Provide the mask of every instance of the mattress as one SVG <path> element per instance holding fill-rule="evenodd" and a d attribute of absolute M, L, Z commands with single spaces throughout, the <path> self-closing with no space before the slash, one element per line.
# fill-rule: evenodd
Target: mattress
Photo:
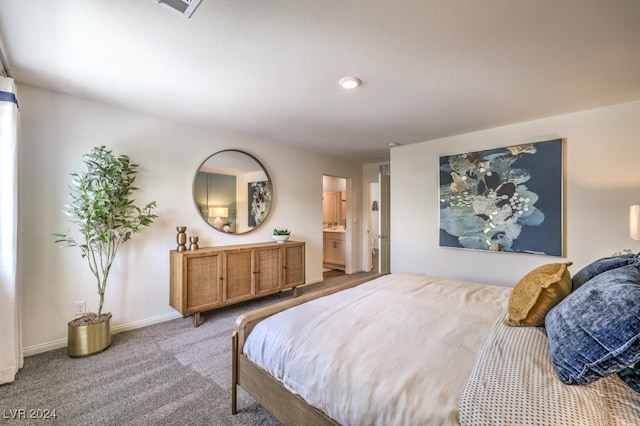
<path fill-rule="evenodd" d="M 342 425 L 458 424 L 458 399 L 471 372 L 479 352 L 497 319 L 505 312 L 511 288 L 444 279 L 420 274 L 390 274 L 350 289 L 314 300 L 274 315 L 258 323 L 246 340 L 243 351 L 247 358 L 269 373 L 291 391 Z"/>

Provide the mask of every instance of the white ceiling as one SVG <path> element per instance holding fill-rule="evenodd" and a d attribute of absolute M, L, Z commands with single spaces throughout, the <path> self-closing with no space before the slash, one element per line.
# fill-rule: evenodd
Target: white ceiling
<path fill-rule="evenodd" d="M 581 110 L 640 99 L 640 0 L 203 0 L 189 20 L 152 0 L 0 0 L 0 34 L 3 50 L 16 81 L 200 125 L 235 131 L 366 162 L 388 158 L 389 142 L 405 144 Z M 344 75 L 356 75 L 364 81 L 363 87 L 349 93 L 336 84 Z"/>

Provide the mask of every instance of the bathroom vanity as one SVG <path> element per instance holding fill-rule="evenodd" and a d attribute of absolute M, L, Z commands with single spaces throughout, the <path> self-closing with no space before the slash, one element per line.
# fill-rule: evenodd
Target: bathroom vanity
<path fill-rule="evenodd" d="M 335 227 L 334 229 L 330 228 L 325 228 L 323 232 L 323 266 L 326 268 L 339 269 L 344 270 L 346 262 L 346 233 L 343 227 Z"/>
<path fill-rule="evenodd" d="M 345 270 L 346 258 L 346 234 L 345 230 L 346 218 L 346 192 L 342 191 L 334 192 L 323 192 L 323 267 L 325 268 Z"/>

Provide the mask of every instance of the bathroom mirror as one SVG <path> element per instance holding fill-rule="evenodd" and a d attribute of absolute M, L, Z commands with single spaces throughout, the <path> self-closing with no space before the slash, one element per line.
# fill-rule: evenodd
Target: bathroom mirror
<path fill-rule="evenodd" d="M 201 217 L 212 227 L 221 232 L 232 234 L 244 234 L 256 229 L 264 223 L 271 209 L 273 193 L 271 180 L 264 166 L 253 156 L 240 150 L 224 150 L 211 155 L 201 164 L 196 173 L 193 184 L 193 195 L 194 203 Z"/>

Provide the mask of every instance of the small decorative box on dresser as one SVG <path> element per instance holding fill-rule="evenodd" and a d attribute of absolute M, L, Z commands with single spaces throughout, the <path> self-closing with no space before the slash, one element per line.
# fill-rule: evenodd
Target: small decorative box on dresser
<path fill-rule="evenodd" d="M 274 242 L 201 248 L 197 250 L 180 252 L 175 250 L 170 250 L 170 305 L 184 316 L 194 314 L 194 326 L 199 326 L 199 316 L 201 312 L 275 293 L 288 289 L 293 289 L 293 296 L 297 296 L 296 287 L 305 283 L 305 242 L 288 241 L 280 244 Z"/>

